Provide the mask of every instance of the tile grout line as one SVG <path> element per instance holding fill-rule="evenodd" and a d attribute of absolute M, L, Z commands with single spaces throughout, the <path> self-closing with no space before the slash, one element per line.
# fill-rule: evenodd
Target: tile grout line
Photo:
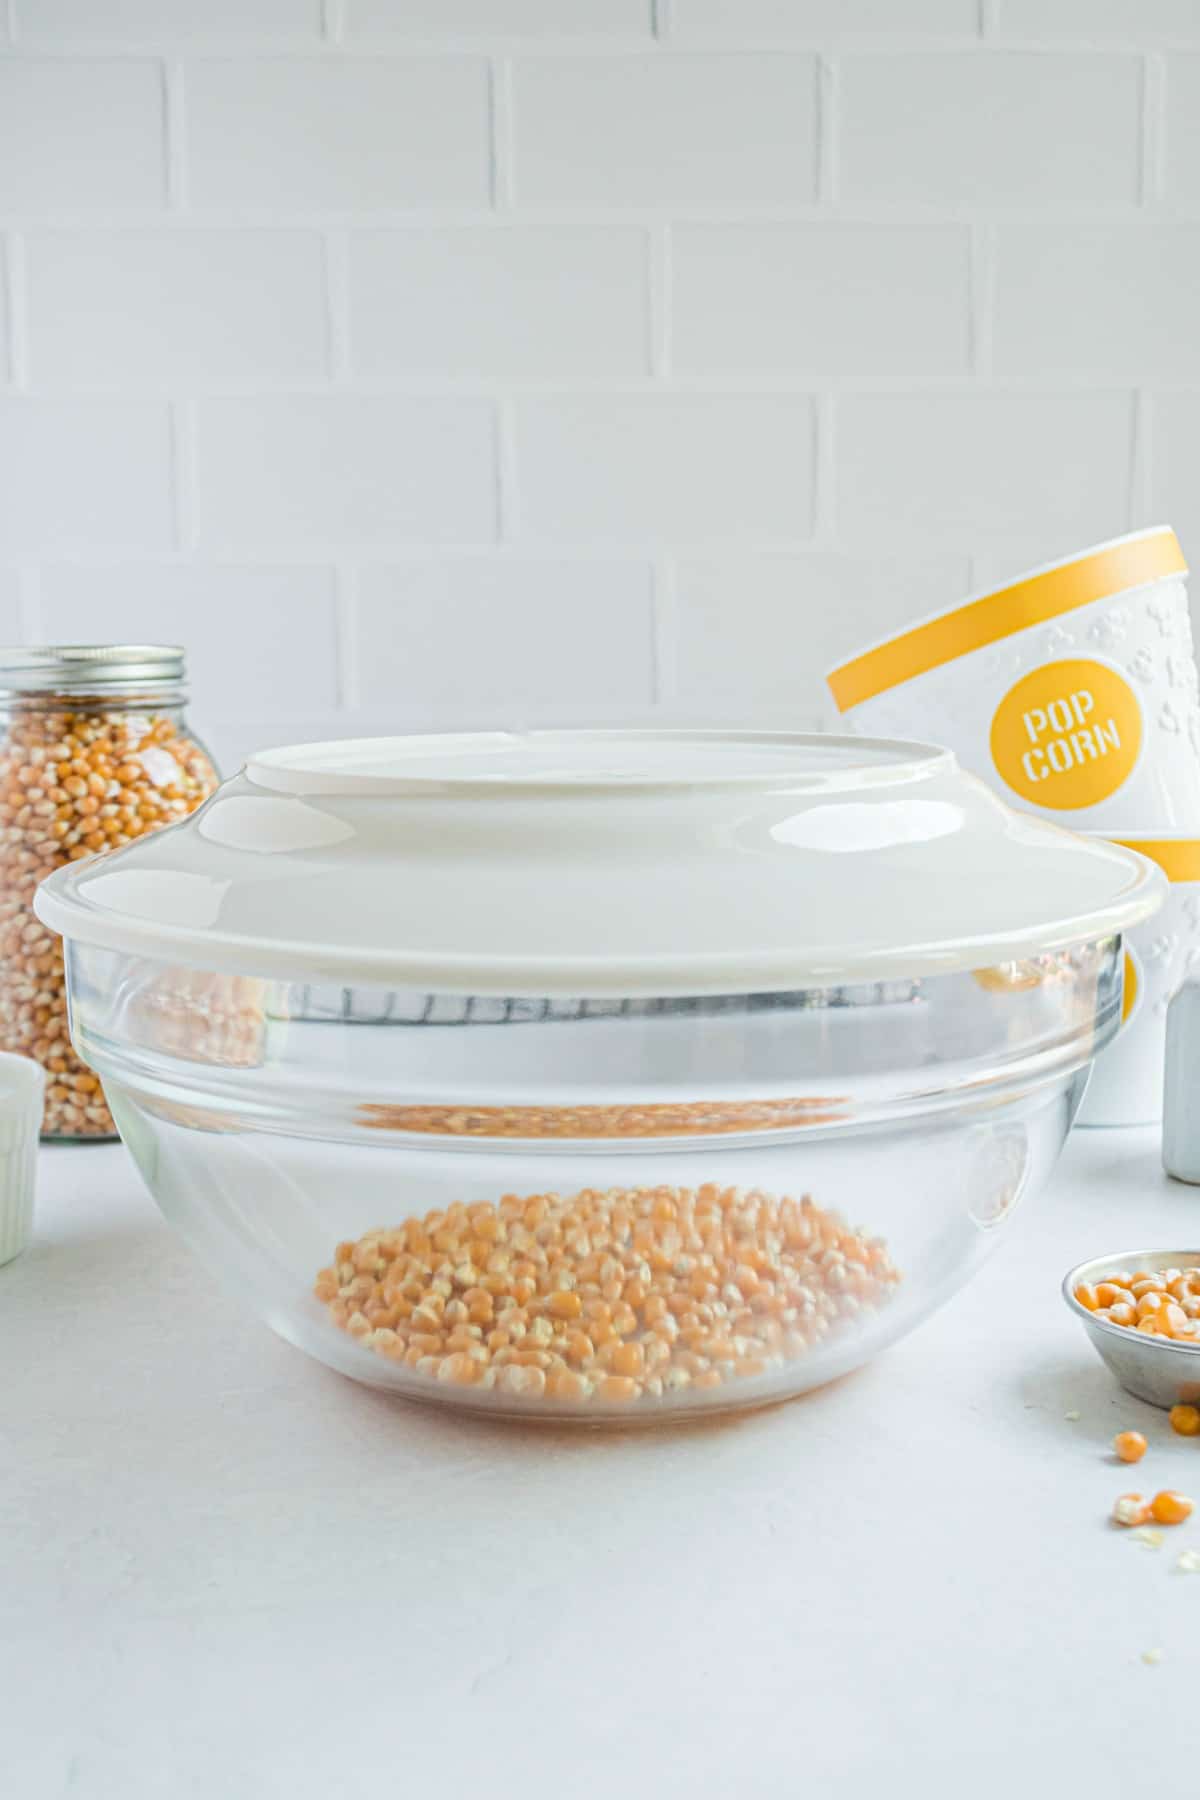
<path fill-rule="evenodd" d="M 358 630 L 358 568 L 338 562 L 334 565 L 337 680 L 338 705 L 342 711 L 354 711 L 360 704 L 357 650 Z"/>
<path fill-rule="evenodd" d="M 815 158 L 816 203 L 819 210 L 828 210 L 836 204 L 838 185 L 837 148 L 840 87 L 836 59 L 823 54 L 817 59 L 817 108 Z"/>
<path fill-rule="evenodd" d="M 341 385 L 349 378 L 351 371 L 351 331 L 349 293 L 349 232 L 336 230 L 323 233 L 324 307 L 329 375 L 334 384 Z"/>
<path fill-rule="evenodd" d="M 507 57 L 492 59 L 489 66 L 490 170 L 491 200 L 494 211 L 503 214 L 511 211 L 515 203 L 515 151 L 512 59 Z"/>
<path fill-rule="evenodd" d="M 197 547 L 195 508 L 195 403 L 192 399 L 176 399 L 169 402 L 170 466 L 173 531 L 176 548 L 183 552 L 194 552 Z"/>
<path fill-rule="evenodd" d="M 519 518 L 515 422 L 509 397 L 502 396 L 497 399 L 493 414 L 493 425 L 495 452 L 495 506 L 497 542 L 489 547 L 494 551 L 498 546 L 507 544 L 516 539 L 519 529 Z"/>
<path fill-rule="evenodd" d="M 836 547 L 836 404 L 834 395 L 826 389 L 815 396 L 813 421 L 814 443 L 813 476 L 811 496 L 812 506 L 812 538 L 817 548 Z"/>
<path fill-rule="evenodd" d="M 25 390 L 29 384 L 28 295 L 28 270 L 25 237 L 18 232 L 9 234 L 4 242 L 3 269 L 4 294 L 8 322 L 6 352 L 9 379 L 13 390 Z"/>
<path fill-rule="evenodd" d="M 671 305 L 671 277 L 672 229 L 668 226 L 650 228 L 648 233 L 645 302 L 648 338 L 648 368 L 651 381 L 654 386 L 670 375 L 672 354 Z"/>
<path fill-rule="evenodd" d="M 974 384 L 991 382 L 994 364 L 994 328 L 997 246 L 995 225 L 988 223 L 969 226 L 968 275 L 968 370 Z"/>
<path fill-rule="evenodd" d="M 370 61 L 383 57 L 431 62 L 450 58 L 519 56 L 536 62 L 586 61 L 599 64 L 632 57 L 655 58 L 662 43 L 680 39 L 673 17 L 675 0 L 656 0 L 652 30 L 534 36 L 518 31 L 432 31 L 422 34 L 378 28 L 347 31 L 347 0 L 324 0 L 315 34 L 299 38 L 275 31 L 215 30 L 195 42 L 197 54 L 206 59 L 250 59 L 292 63 L 324 60 L 332 47 L 345 48 L 348 59 Z M 1000 37 L 1004 0 L 976 0 L 975 25 L 961 30 L 862 29 L 844 40 L 853 56 L 885 55 L 911 62 L 930 56 L 972 54 Z M 1132 27 L 1122 32 L 1078 30 L 1047 35 L 1030 28 L 1008 30 L 1002 38 L 1005 50 L 1061 56 L 1145 53 L 1148 48 L 1195 52 L 1195 30 L 1141 32 Z M 16 28 L 20 0 L 7 0 L 15 42 L 42 60 L 56 62 L 85 58 L 108 64 L 173 54 L 186 40 L 165 32 L 132 35 L 115 42 L 82 30 L 61 38 L 31 39 Z M 806 30 L 731 30 L 727 37 L 697 33 L 681 42 L 688 54 L 709 61 L 743 54 L 806 59 L 828 51 L 837 28 L 814 26 Z M 5 0 L 0 0 L 0 44 L 5 20 Z"/>
<path fill-rule="evenodd" d="M 1168 68 L 1165 56 L 1160 52 L 1147 52 L 1143 60 L 1142 81 L 1142 112 L 1140 205 L 1143 210 L 1159 210 L 1166 196 Z"/>
<path fill-rule="evenodd" d="M 868 398 L 970 395 L 984 384 L 968 374 L 913 376 L 840 376 L 815 368 L 794 373 L 781 371 L 774 379 L 755 370 L 743 380 L 735 375 L 712 377 L 673 373 L 658 380 L 643 374 L 606 383 L 599 377 L 591 385 L 558 379 L 509 381 L 496 378 L 373 380 L 358 374 L 344 383 L 344 391 L 353 397 L 402 404 L 412 401 L 478 402 L 508 400 L 562 401 L 586 405 L 669 397 L 769 404 L 780 399 L 806 400 L 822 390 Z M 330 393 L 330 378 L 323 374 L 287 382 L 282 376 L 258 388 L 234 379 L 213 383 L 181 382 L 170 388 L 160 380 L 119 380 L 53 389 L 57 399 L 92 397 L 118 403 L 176 396 L 215 401 L 248 401 L 272 409 L 291 400 L 324 398 Z M 1107 374 L 1088 369 L 1063 373 L 999 374 L 985 384 L 1009 394 L 1048 398 L 1081 397 L 1099 390 L 1130 389 L 1143 375 L 1125 372 L 1122 365 Z M 1200 380 L 1189 378 L 1167 382 L 1174 392 L 1192 397 L 1200 395 Z"/>
<path fill-rule="evenodd" d="M 437 207 L 304 207 L 296 203 L 276 207 L 221 204 L 191 210 L 188 223 L 196 232 L 355 229 L 397 230 L 491 226 L 500 233 L 511 221 L 495 209 L 474 204 Z M 519 223 L 542 228 L 649 228 L 671 224 L 724 228 L 790 226 L 800 229 L 828 224 L 827 209 L 816 203 L 763 207 L 753 204 L 715 207 L 681 203 L 673 207 L 588 204 L 576 206 L 519 206 Z M 1080 205 L 1050 209 L 1030 205 L 997 210 L 951 204 L 933 210 L 912 206 L 857 205 L 838 208 L 838 223 L 863 229 L 896 229 L 916 234 L 934 225 L 948 227 L 990 221 L 1021 225 L 1093 226 L 1102 220 L 1117 229 L 1135 230 L 1143 217 L 1139 205 L 1123 202 L 1101 213 Z M 156 203 L 98 209 L 53 207 L 0 207 L 0 229 L 23 229 L 32 222 L 40 228 L 67 231 L 153 227 L 162 223 L 162 207 Z M 1200 204 L 1179 202 L 1164 213 L 1171 223 L 1195 225 L 1200 219 Z"/>
<path fill-rule="evenodd" d="M 45 636 L 42 615 L 41 569 L 33 564 L 23 564 L 18 571 L 18 611 L 22 641 L 28 645 L 44 641 Z"/>
<path fill-rule="evenodd" d="M 1152 481 L 1153 475 L 1152 448 L 1153 411 L 1150 392 L 1140 387 L 1134 391 L 1131 425 L 1130 476 L 1127 528 L 1133 529 L 1149 520 L 1152 498 Z"/>
<path fill-rule="evenodd" d="M 679 618 L 677 567 L 674 555 L 660 552 L 654 555 L 652 562 L 652 591 L 653 597 L 651 654 L 653 705 L 660 706 L 674 702 L 678 697 L 678 652 Z"/>
<path fill-rule="evenodd" d="M 183 66 L 179 60 L 169 57 L 162 65 L 163 99 L 164 155 L 166 167 L 166 201 L 168 213 L 179 213 L 187 209 L 187 175 L 185 149 L 186 105 Z"/>
<path fill-rule="evenodd" d="M 148 550 L 138 541 L 78 544 L 66 550 L 54 544 L 0 552 L 0 567 L 15 568 L 24 557 L 33 557 L 46 569 L 79 568 L 112 570 L 132 567 L 144 570 L 192 567 L 235 569 L 328 569 L 340 555 L 354 555 L 354 547 L 341 538 L 302 548 L 286 538 L 210 550 L 201 545 Z M 588 569 L 651 560 L 663 550 L 661 540 L 645 538 L 570 540 L 543 537 L 509 538 L 461 544 L 438 541 L 393 540 L 368 546 L 371 563 L 403 570 L 430 565 L 493 564 L 498 567 L 532 563 Z M 727 559 L 734 556 L 780 555 L 804 559 L 844 547 L 817 540 L 813 533 L 795 537 L 772 532 L 749 541 L 721 536 L 679 536 L 671 540 L 670 553 L 691 560 Z M 953 555 L 966 555 L 963 538 L 936 534 L 905 539 L 906 553 L 925 554 L 942 549 Z"/>

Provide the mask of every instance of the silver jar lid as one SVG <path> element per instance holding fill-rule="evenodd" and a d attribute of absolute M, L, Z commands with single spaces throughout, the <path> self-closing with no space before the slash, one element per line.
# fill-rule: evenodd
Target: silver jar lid
<path fill-rule="evenodd" d="M 107 690 L 149 689 L 183 680 L 186 654 L 179 646 L 128 644 L 118 645 L 78 644 L 0 648 L 0 691 L 13 692 L 95 693 Z"/>

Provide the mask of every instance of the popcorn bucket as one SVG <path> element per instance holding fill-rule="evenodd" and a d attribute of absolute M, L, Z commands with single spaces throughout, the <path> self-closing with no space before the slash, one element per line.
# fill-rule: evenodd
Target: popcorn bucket
<path fill-rule="evenodd" d="M 844 722 L 863 733 L 940 743 L 953 749 L 964 766 L 1027 808 L 1066 825 L 1114 834 L 1123 829 L 1163 833 L 1200 831 L 1200 700 L 1187 605 L 1186 564 L 1173 530 L 1161 527 L 1125 536 L 1028 574 L 1016 582 L 925 620 L 859 654 L 826 677 Z"/>
<path fill-rule="evenodd" d="M 1148 857 L 1162 868 L 1171 886 L 1160 912 L 1125 933 L 1125 987 L 1121 1031 L 1096 1062 L 1077 1122 L 1086 1126 L 1109 1126 L 1156 1122 L 1162 1118 L 1166 1023 L 1168 1004 L 1186 976 L 1200 970 L 1200 837 L 1165 836 L 1157 838 L 1128 836 L 1114 840 Z"/>

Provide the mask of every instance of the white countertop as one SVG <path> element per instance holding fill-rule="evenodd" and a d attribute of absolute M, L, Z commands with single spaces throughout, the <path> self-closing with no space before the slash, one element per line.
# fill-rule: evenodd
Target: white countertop
<path fill-rule="evenodd" d="M 1200 1680 L 1200 1577 L 1175 1571 L 1179 1549 L 1200 1544 L 1196 1520 L 1151 1552 L 1104 1522 L 1119 1491 L 1176 1485 L 1200 1498 L 1200 1443 L 1171 1437 L 1164 1415 L 1121 1394 L 1060 1302 L 1057 1283 L 1071 1261 L 1126 1245 L 1200 1243 L 1200 1191 L 1165 1181 L 1154 1132 L 1075 1133 L 1050 1193 L 1017 1222 L 993 1263 L 932 1322 L 868 1369 L 810 1398 L 727 1425 L 617 1436 L 495 1426 L 406 1407 L 342 1380 L 284 1345 L 222 1293 L 167 1230 L 121 1147 L 44 1152 L 35 1246 L 0 1274 L 0 1788 L 12 1800 L 336 1800 L 352 1795 L 467 1793 L 615 1800 L 800 1794 L 988 1797 L 1175 1781 Z M 1136 1474 L 1106 1458 L 1108 1439 L 1129 1424 L 1151 1436 L 1151 1452 Z"/>

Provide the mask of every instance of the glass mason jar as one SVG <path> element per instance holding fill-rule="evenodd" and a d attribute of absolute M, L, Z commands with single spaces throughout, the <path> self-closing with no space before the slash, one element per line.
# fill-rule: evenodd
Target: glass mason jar
<path fill-rule="evenodd" d="M 30 1056 L 46 1068 L 48 1079 L 42 1135 L 49 1140 L 98 1140 L 117 1135 L 98 1079 L 76 1056 L 70 1046 L 62 947 L 31 911 L 38 882 L 60 865 L 124 846 L 193 812 L 216 788 L 218 777 L 208 753 L 186 724 L 184 651 L 173 646 L 71 646 L 0 649 L 0 1049 Z"/>

